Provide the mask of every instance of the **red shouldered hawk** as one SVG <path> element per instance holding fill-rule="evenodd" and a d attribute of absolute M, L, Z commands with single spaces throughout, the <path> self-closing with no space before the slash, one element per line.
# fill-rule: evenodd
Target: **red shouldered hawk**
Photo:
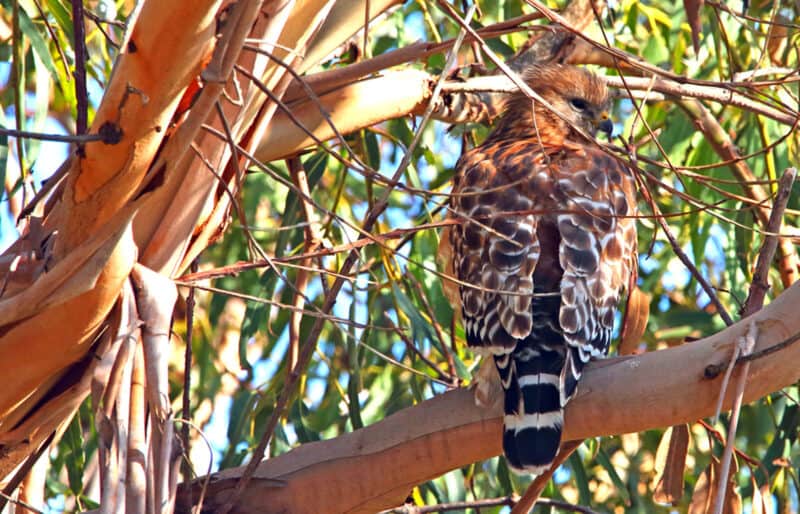
<path fill-rule="evenodd" d="M 579 127 L 590 137 L 598 130 L 611 134 L 613 126 L 608 117 L 609 95 L 604 81 L 589 71 L 569 65 L 534 66 L 523 77 L 528 85 L 555 109 L 561 117 L 519 92 L 507 101 L 502 118 L 484 143 L 463 155 L 456 166 L 450 216 L 460 220 L 443 234 L 441 253 L 447 260 L 448 273 L 459 280 L 457 292 L 448 294 L 460 310 L 468 344 L 492 354 L 504 392 L 504 420 L 503 449 L 511 468 L 519 472 L 540 474 L 550 466 L 560 445 L 564 406 L 574 394 L 586 361 L 607 354 L 620 295 L 636 272 L 635 189 L 631 171 L 589 141 L 572 127 Z"/>

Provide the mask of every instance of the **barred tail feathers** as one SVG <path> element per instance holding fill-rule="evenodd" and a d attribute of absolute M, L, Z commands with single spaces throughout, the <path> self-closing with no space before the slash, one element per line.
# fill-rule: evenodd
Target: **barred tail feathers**
<path fill-rule="evenodd" d="M 494 357 L 504 391 L 504 417 L 503 448 L 510 467 L 517 473 L 541 474 L 552 464 L 560 445 L 563 420 L 563 406 L 569 398 L 564 399 L 562 389 L 562 370 L 565 364 L 563 346 L 550 349 L 538 343 L 536 350 L 526 341 L 520 343 L 512 352 Z"/>

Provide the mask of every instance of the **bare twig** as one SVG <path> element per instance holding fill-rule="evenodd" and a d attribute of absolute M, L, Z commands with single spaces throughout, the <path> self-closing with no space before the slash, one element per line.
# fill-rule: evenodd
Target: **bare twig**
<path fill-rule="evenodd" d="M 10 136 L 20 139 L 33 139 L 59 142 L 83 144 L 89 142 L 102 141 L 108 144 L 112 143 L 106 134 L 85 134 L 73 135 L 51 134 L 19 130 L 0 128 L 0 135 Z"/>
<path fill-rule="evenodd" d="M 22 512 L 28 511 L 35 514 L 43 514 L 43 511 L 33 506 L 26 502 L 14 498 L 1 491 L 0 492 L 0 498 L 12 504 L 22 508 L 24 511 Z"/>
<path fill-rule="evenodd" d="M 244 175 L 244 171 L 240 165 L 240 157 L 236 143 L 227 118 L 220 102 L 218 100 L 215 104 L 215 108 L 221 124 L 231 153 L 230 162 L 235 168 L 234 177 L 236 187 L 236 191 L 242 191 L 242 178 Z M 258 253 L 257 249 L 258 245 L 254 238 L 248 229 L 248 225 L 241 197 L 240 195 L 233 194 L 228 187 L 227 183 L 219 177 L 220 184 L 224 184 L 234 210 L 245 233 L 248 245 L 248 249 L 253 253 Z M 212 170 L 214 166 L 209 166 Z"/>
<path fill-rule="evenodd" d="M 750 362 L 767 356 L 771 354 L 782 350 L 800 341 L 800 332 L 799 332 L 779 342 L 749 355 L 739 357 L 736 364 L 741 363 Z"/>
<path fill-rule="evenodd" d="M 736 365 L 741 354 L 741 345 L 735 345 L 733 353 L 729 361 L 721 383 L 715 413 L 712 419 L 712 424 L 716 424 L 722 409 L 723 402 L 732 373 L 735 366 Z"/>
<path fill-rule="evenodd" d="M 607 76 L 603 77 L 609 87 L 634 91 L 652 91 L 659 94 L 646 96 L 649 101 L 663 101 L 666 97 L 677 98 L 692 98 L 711 101 L 743 109 L 789 125 L 797 123 L 798 113 L 785 111 L 747 97 L 735 90 L 737 83 L 721 82 L 716 85 L 705 85 L 687 84 L 665 78 L 652 75 L 648 77 L 626 76 Z M 518 89 L 506 76 L 493 76 L 473 77 L 465 81 L 448 83 L 446 88 L 450 91 L 463 91 L 476 92 L 481 91 L 510 93 Z"/>
<path fill-rule="evenodd" d="M 596 511 L 584 506 L 582 506 L 548 498 L 541 498 L 537 500 L 537 505 L 552 507 L 569 512 L 574 512 L 582 514 L 598 514 Z"/>
<path fill-rule="evenodd" d="M 316 223 L 316 214 L 312 204 L 305 199 L 311 197 L 306 171 L 299 157 L 295 156 L 286 162 L 294 185 L 304 194 L 297 199 L 301 205 L 305 220 L 305 228 L 304 253 L 311 253 L 317 250 L 321 244 L 321 240 Z M 289 326 L 289 343 L 287 351 L 287 373 L 293 373 L 299 356 L 300 334 L 300 329 L 306 297 L 305 292 L 309 282 L 309 271 L 302 268 L 310 265 L 311 261 L 307 258 L 301 261 L 301 267 L 297 270 L 294 299 L 293 304 L 296 309 L 291 312 Z"/>
<path fill-rule="evenodd" d="M 510 514 L 527 514 L 533 507 L 536 503 L 541 501 L 539 497 L 554 473 L 567 458 L 583 444 L 583 440 L 575 440 L 562 443 L 559 452 L 548 470 L 535 478 L 519 501 L 512 510 Z"/>
<path fill-rule="evenodd" d="M 440 504 L 423 506 L 407 505 L 380 512 L 379 514 L 421 514 L 441 512 L 446 512 L 452 510 L 479 509 L 485 507 L 491 507 L 512 506 L 516 503 L 513 497 L 509 496 L 508 497 L 456 502 L 444 503 Z"/>
<path fill-rule="evenodd" d="M 293 311 L 298 310 L 294 305 L 286 304 L 280 302 L 243 293 L 195 283 L 188 283 L 177 279 L 173 282 L 180 286 L 187 286 L 191 285 L 198 289 L 247 301 L 271 305 L 277 308 L 288 311 Z M 304 315 L 317 318 L 334 323 L 346 325 L 361 329 L 382 330 L 390 331 L 394 329 L 385 327 L 362 323 L 339 317 L 330 314 L 319 310 L 312 310 L 302 309 Z M 341 280 L 350 280 L 350 277 L 342 277 Z"/>
<path fill-rule="evenodd" d="M 40 19 L 43 23 L 57 52 L 64 71 L 65 80 L 69 80 L 69 73 L 67 60 L 61 44 L 52 26 L 41 5 L 40 0 L 34 0 L 34 4 L 38 12 Z"/>
<path fill-rule="evenodd" d="M 435 331 L 441 345 L 441 349 L 448 363 L 449 379 L 455 386 L 460 381 L 456 372 L 455 363 L 453 356 L 445 342 L 444 332 L 438 321 L 434 311 L 423 289 L 422 285 L 413 274 L 407 273 L 408 280 L 414 285 L 425 310 L 428 314 L 429 320 Z"/>
<path fill-rule="evenodd" d="M 120 47 L 119 43 L 115 42 L 110 33 L 106 29 L 103 25 L 109 25 L 114 26 L 124 31 L 127 27 L 125 23 L 121 21 L 105 19 L 101 18 L 89 10 L 90 11 L 84 11 L 84 15 L 91 20 L 92 20 L 95 25 L 102 33 L 106 39 L 107 43 L 116 48 Z"/>
<path fill-rule="evenodd" d="M 760 310 L 769 287 L 767 280 L 769 269 L 776 252 L 783 214 L 797 173 L 795 168 L 788 168 L 781 178 L 767 227 L 767 233 L 757 259 L 756 269 L 747 299 L 741 313 L 744 318 Z M 719 477 L 717 498 L 714 510 L 715 514 L 722 514 L 729 469 L 735 444 L 735 438 L 744 391 L 750 366 L 750 361 L 745 361 L 741 368 L 737 383 L 736 393 L 725 447 L 721 463 L 721 472 Z M 757 335 L 756 323 L 752 321 L 743 343 L 737 346 L 730 364 L 737 360 L 740 352 L 744 357 L 752 354 Z M 721 409 L 721 398 L 725 392 L 724 384 L 720 392 L 720 399 L 717 412 Z M 726 381 L 730 374 L 731 366 L 726 374 Z"/>
<path fill-rule="evenodd" d="M 767 225 L 763 244 L 758 256 L 756 267 L 748 295 L 741 313 L 742 317 L 748 316 L 760 309 L 763 304 L 766 293 L 769 289 L 768 278 L 769 269 L 775 255 L 778 246 L 783 214 L 786 208 L 788 201 L 797 173 L 796 168 L 789 168 L 784 171 L 779 183 L 771 213 Z"/>
<path fill-rule="evenodd" d="M 210 172 L 215 176 L 231 200 L 231 204 L 242 220 L 244 233 L 248 242 L 248 248 L 262 258 L 260 262 L 265 263 L 295 294 L 301 295 L 308 304 L 321 315 L 326 315 L 301 292 L 296 288 L 295 284 L 287 279 L 275 264 L 273 258 L 268 255 L 261 247 L 250 231 L 239 199 L 228 186 L 227 182 L 219 175 L 212 164 L 200 153 L 200 151 L 193 142 L 192 147 Z M 232 139 L 232 135 L 228 131 L 224 134 L 210 127 L 205 127 L 209 132 L 225 140 L 232 148 L 234 155 L 241 155 L 248 159 L 261 169 L 268 169 Z M 337 216 L 331 213 L 318 204 L 307 194 L 293 183 L 276 176 L 276 178 L 298 195 L 302 202 L 307 203 L 335 217 Z M 265 91 L 269 90 L 249 73 L 237 66 L 240 71 L 245 71 L 258 87 Z M 226 123 L 223 116 L 222 121 Z"/>
<path fill-rule="evenodd" d="M 765 294 L 769 287 L 767 281 L 768 272 L 780 238 L 780 232 L 781 222 L 796 175 L 796 169 L 788 167 L 781 178 L 771 214 L 765 232 L 765 239 L 759 254 L 756 269 L 747 299 L 740 313 L 742 317 L 746 317 L 758 311 L 763 304 Z M 756 358 L 766 351 L 774 351 L 771 347 L 751 355 L 738 355 L 738 347 L 734 351 L 734 355 L 726 371 L 715 417 L 719 415 L 721 408 L 721 403 L 734 363 L 747 362 Z M 789 338 L 787 345 L 792 343 L 793 339 Z"/>
<path fill-rule="evenodd" d="M 632 89 L 639 90 L 646 90 L 651 83 L 654 91 L 676 98 L 694 98 L 714 101 L 725 105 L 729 105 L 760 114 L 785 124 L 792 125 L 796 123 L 798 118 L 798 113 L 777 109 L 762 102 L 755 101 L 734 90 L 734 84 L 721 83 L 717 86 L 683 84 L 676 81 L 654 76 L 648 77 L 615 77 L 609 76 L 604 78 L 609 86 L 618 88 L 625 84 Z"/>
<path fill-rule="evenodd" d="M 73 49 L 75 60 L 75 68 L 73 75 L 75 79 L 76 111 L 76 131 L 78 135 L 82 135 L 86 133 L 88 128 L 88 96 L 86 80 L 86 57 L 85 34 L 83 0 L 71 0 L 72 8 L 73 34 L 74 32 Z"/>
<path fill-rule="evenodd" d="M 442 370 L 421 351 L 408 336 L 401 327 L 399 327 L 389 319 L 388 322 L 398 336 L 405 344 L 408 350 L 416 355 L 432 369 L 443 383 L 453 383 L 453 376 L 446 373 Z"/>
<path fill-rule="evenodd" d="M 25 116 L 26 109 L 25 105 L 24 76 L 24 61 L 22 53 L 23 44 L 20 23 L 20 3 L 15 1 L 12 5 L 12 47 L 11 80 L 13 87 L 15 126 L 18 131 L 23 131 L 25 127 Z M 26 182 L 28 178 L 26 169 L 25 144 L 19 136 L 16 140 L 17 158 L 21 179 L 23 184 L 22 191 L 22 198 L 21 205 L 27 205 L 27 191 Z"/>
<path fill-rule="evenodd" d="M 705 3 L 714 8 L 724 11 L 736 18 L 743 19 L 765 25 L 774 25 L 794 29 L 800 28 L 798 25 L 786 22 L 778 22 L 774 21 L 747 15 L 746 13 L 736 11 L 723 2 L 719 2 L 712 0 L 706 0 Z"/>
<path fill-rule="evenodd" d="M 326 92 L 382 70 L 417 60 L 422 60 L 432 55 L 445 52 L 452 47 L 456 40 L 450 39 L 440 43 L 420 42 L 408 45 L 342 68 L 335 68 L 306 77 L 304 81 L 319 94 Z M 529 13 L 524 15 L 486 26 L 476 30 L 483 38 L 487 39 L 532 28 L 521 24 L 543 18 L 540 13 Z M 298 87 L 293 84 L 289 89 L 285 98 L 286 103 L 297 100 L 301 94 Z M 246 49 L 256 51 L 256 47 L 246 46 Z M 471 35 L 467 34 L 466 39 L 474 39 Z"/>
<path fill-rule="evenodd" d="M 706 421 L 703 419 L 698 419 L 697 423 L 701 426 L 718 442 L 724 446 L 725 440 L 722 434 Z M 763 467 L 763 463 L 757 459 L 738 449 L 734 448 L 735 455 L 743 460 L 749 465 L 755 468 Z"/>
<path fill-rule="evenodd" d="M 456 510 L 474 509 L 479 512 L 481 508 L 490 507 L 498 507 L 507 506 L 512 507 L 517 504 L 517 499 L 513 496 L 506 497 L 468 501 L 454 502 L 425 506 L 419 506 L 407 505 L 381 512 L 380 514 L 423 514 L 445 512 Z M 546 506 L 555 508 L 569 512 L 575 512 L 583 514 L 597 514 L 594 510 L 581 506 L 562 501 L 546 498 L 538 499 L 538 505 Z"/>
<path fill-rule="evenodd" d="M 204 441 L 209 452 L 209 461 L 205 476 L 202 481 L 199 497 L 196 505 L 192 506 L 192 499 L 191 494 L 187 495 L 184 499 L 188 498 L 186 505 L 186 510 L 200 514 L 202 510 L 203 501 L 206 495 L 214 462 L 214 451 L 212 445 L 203 431 L 190 420 L 183 418 L 178 418 L 173 421 L 182 423 L 195 429 L 202 440 Z M 186 452 L 183 457 L 190 461 L 190 455 Z"/>
<path fill-rule="evenodd" d="M 664 232 L 675 254 L 698 282 L 704 291 L 716 308 L 718 313 L 725 323 L 729 326 L 733 324 L 733 320 L 718 298 L 714 289 L 692 262 L 680 246 L 665 219 L 657 211 L 654 217 Z M 649 197 L 649 193 L 642 189 L 644 195 Z M 650 202 L 651 205 L 655 206 L 655 202 Z"/>
<path fill-rule="evenodd" d="M 194 320 L 195 298 L 195 287 L 190 285 L 186 300 L 186 337 L 184 359 L 184 378 L 182 400 L 182 417 L 187 420 L 191 420 L 191 381 L 192 359 L 193 330 Z M 188 456 L 190 453 L 190 433 L 189 435 L 190 424 L 185 422 L 181 428 L 181 441 L 183 446 L 183 450 Z M 192 478 L 192 470 L 190 460 L 186 459 L 182 468 L 183 478 L 184 482 L 189 482 Z M 191 265 L 191 272 L 197 272 L 198 268 L 198 262 L 196 258 Z"/>

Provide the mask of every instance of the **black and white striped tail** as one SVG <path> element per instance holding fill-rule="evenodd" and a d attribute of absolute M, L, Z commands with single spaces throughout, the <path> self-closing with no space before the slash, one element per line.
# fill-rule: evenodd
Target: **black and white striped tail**
<path fill-rule="evenodd" d="M 510 467 L 518 473 L 542 474 L 554 460 L 560 444 L 563 419 L 561 384 L 561 373 L 565 361 L 563 344 L 549 350 L 546 346 L 520 343 L 511 353 L 494 357 L 504 391 L 504 419 L 503 448 Z"/>

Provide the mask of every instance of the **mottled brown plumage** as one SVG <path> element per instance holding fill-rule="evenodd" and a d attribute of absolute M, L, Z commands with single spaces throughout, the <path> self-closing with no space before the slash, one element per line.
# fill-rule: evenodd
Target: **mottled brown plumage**
<path fill-rule="evenodd" d="M 585 70 L 571 66 L 551 65 L 533 68 L 523 78 L 560 116 L 521 93 L 511 96 L 496 127 L 484 143 L 464 154 L 457 164 L 451 200 L 451 216 L 462 221 L 443 233 L 441 252 L 447 262 L 447 271 L 462 283 L 456 288 L 445 287 L 449 297 L 461 312 L 469 345 L 492 353 L 505 392 L 504 451 L 513 469 L 537 474 L 547 468 L 559 446 L 564 405 L 573 396 L 584 364 L 591 358 L 606 355 L 621 294 L 636 269 L 635 194 L 633 179 L 629 170 L 590 141 L 598 129 L 611 133 L 608 117 L 608 92 L 602 79 Z"/>

